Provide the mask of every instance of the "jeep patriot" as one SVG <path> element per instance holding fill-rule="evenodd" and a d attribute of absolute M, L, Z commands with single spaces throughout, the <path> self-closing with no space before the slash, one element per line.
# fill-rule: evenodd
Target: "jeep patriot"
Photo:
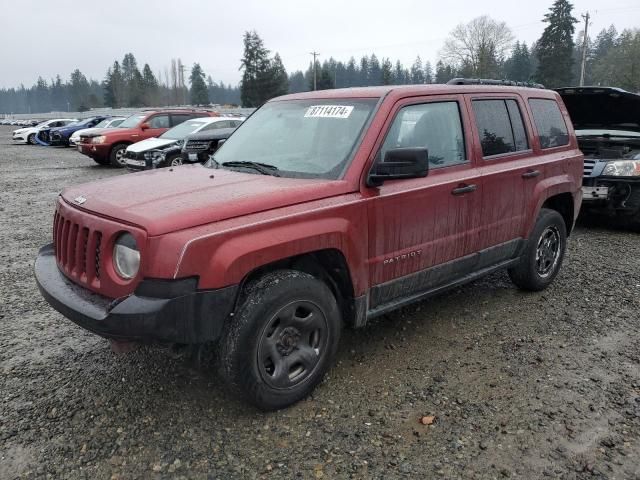
<path fill-rule="evenodd" d="M 327 90 L 282 96 L 268 102 L 247 119 L 206 163 L 132 174 L 68 188 L 58 197 L 53 224 L 53 243 L 42 247 L 35 262 L 35 275 L 42 295 L 57 310 L 82 327 L 115 342 L 214 345 L 223 379 L 245 398 L 264 410 L 283 408 L 307 396 L 320 381 L 335 357 L 343 324 L 359 327 L 374 317 L 504 268 L 517 287 L 536 292 L 549 286 L 561 268 L 567 240 L 580 207 L 583 161 L 569 116 L 558 93 L 543 89 L 486 85 L 414 85 Z"/>

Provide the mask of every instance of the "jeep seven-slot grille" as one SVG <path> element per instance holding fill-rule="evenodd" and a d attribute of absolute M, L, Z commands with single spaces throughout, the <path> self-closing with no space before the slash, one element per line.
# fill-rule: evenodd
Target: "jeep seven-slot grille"
<path fill-rule="evenodd" d="M 591 176 L 591 174 L 597 161 L 594 159 L 589 159 L 585 158 L 584 161 L 584 173 L 583 173 L 585 177 Z"/>
<path fill-rule="evenodd" d="M 101 266 L 100 264 L 101 258 L 100 252 L 102 240 L 102 232 L 85 227 L 63 217 L 60 213 L 56 213 L 54 217 L 53 237 L 57 262 L 59 267 L 65 274 L 81 283 L 89 284 L 99 282 Z"/>

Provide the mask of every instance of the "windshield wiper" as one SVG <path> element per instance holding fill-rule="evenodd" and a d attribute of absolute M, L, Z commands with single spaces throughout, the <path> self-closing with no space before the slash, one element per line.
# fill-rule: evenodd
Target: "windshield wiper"
<path fill-rule="evenodd" d="M 264 175 L 270 175 L 278 177 L 281 176 L 276 172 L 279 170 L 276 166 L 268 164 L 258 162 L 248 161 L 229 161 L 221 163 L 221 166 L 228 167 L 242 167 L 251 168 L 259 172 Z"/>

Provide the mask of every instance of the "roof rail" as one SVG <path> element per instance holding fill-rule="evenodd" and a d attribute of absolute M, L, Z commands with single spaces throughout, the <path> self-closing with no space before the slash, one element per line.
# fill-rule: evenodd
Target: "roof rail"
<path fill-rule="evenodd" d="M 473 78 L 453 78 L 446 83 L 449 85 L 491 85 L 514 86 L 518 86 L 523 87 L 544 89 L 547 88 L 543 85 L 538 83 L 514 81 L 510 80 L 489 79 Z"/>

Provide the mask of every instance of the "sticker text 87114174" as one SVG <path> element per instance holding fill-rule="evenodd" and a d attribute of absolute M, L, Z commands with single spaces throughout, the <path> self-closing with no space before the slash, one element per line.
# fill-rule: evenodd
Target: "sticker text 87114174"
<path fill-rule="evenodd" d="M 345 119 L 349 117 L 354 107 L 352 106 L 330 105 L 317 105 L 315 106 L 310 106 L 307 110 L 304 116 L 306 118 L 334 118 Z"/>

